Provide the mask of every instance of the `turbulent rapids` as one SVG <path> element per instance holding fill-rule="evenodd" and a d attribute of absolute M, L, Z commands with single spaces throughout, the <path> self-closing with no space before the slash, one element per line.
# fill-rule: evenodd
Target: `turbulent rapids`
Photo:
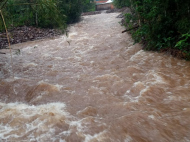
<path fill-rule="evenodd" d="M 13 65 L 14 79 L 12 76 L 10 56 L 7 50 L 2 51 L 8 53 L 0 56 L 0 141 L 4 141 L 19 142 L 23 141 L 30 142 L 190 142 L 190 62 L 174 58 L 170 56 L 141 50 L 141 45 L 137 44 L 134 45 L 130 35 L 120 33 L 124 29 L 120 26 L 119 21 L 116 17 L 119 14 L 110 14 L 102 13 L 102 14 L 90 16 L 85 16 L 81 22 L 71 26 L 69 36 L 61 36 L 57 38 L 19 44 L 13 46 Z"/>

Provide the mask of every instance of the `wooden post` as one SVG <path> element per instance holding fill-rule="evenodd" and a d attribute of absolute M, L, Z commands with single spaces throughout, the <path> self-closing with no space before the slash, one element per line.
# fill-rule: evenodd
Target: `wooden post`
<path fill-rule="evenodd" d="M 0 12 L 4 25 L 6 32 L 8 42 L 10 51 L 11 61 L 11 63 L 12 75 L 14 79 L 13 65 L 12 55 L 12 51 L 10 45 L 11 47 L 10 42 L 10 41 L 7 29 L 5 22 L 4 17 L 2 13 L 2 10 L 0 10 Z"/>

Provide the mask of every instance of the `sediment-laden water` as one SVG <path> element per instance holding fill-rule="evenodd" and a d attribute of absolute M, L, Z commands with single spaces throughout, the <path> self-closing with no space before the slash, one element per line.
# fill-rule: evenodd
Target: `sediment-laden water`
<path fill-rule="evenodd" d="M 12 76 L 10 57 L 8 50 L 6 55 L 0 55 L 0 141 L 21 142 L 21 141 L 32 142 L 190 142 L 190 62 L 189 62 L 158 53 L 148 52 L 142 51 L 139 44 L 134 45 L 130 35 L 120 33 L 124 29 L 119 25 L 117 17 L 118 13 L 110 14 L 103 13 L 98 15 L 90 16 L 85 16 L 81 22 L 71 26 L 69 36 L 67 37 L 63 36 L 53 39 L 49 39 L 41 41 L 29 42 L 13 46 L 13 65 L 14 79 Z"/>

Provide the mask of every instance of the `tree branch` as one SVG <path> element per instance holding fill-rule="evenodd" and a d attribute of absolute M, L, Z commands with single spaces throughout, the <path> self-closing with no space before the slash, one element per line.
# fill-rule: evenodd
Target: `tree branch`
<path fill-rule="evenodd" d="M 129 29 L 124 30 L 124 31 L 121 32 L 124 33 L 131 30 L 135 29 L 139 27 L 139 25 L 136 26 Z"/>

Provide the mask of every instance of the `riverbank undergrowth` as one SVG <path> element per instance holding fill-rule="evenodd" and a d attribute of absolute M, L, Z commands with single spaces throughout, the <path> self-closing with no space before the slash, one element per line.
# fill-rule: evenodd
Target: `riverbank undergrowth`
<path fill-rule="evenodd" d="M 190 60 L 190 6 L 190 1 L 172 0 L 165 0 L 167 1 L 159 0 L 114 0 L 115 6 L 120 7 L 126 6 L 131 9 L 131 13 L 127 13 L 125 16 L 125 21 L 128 29 L 134 29 L 130 31 L 135 42 L 136 43 L 141 41 L 144 45 L 144 50 L 150 50 L 163 52 L 167 52 L 175 56 L 186 59 L 186 60 Z M 132 28 L 138 25 L 138 28 Z"/>

